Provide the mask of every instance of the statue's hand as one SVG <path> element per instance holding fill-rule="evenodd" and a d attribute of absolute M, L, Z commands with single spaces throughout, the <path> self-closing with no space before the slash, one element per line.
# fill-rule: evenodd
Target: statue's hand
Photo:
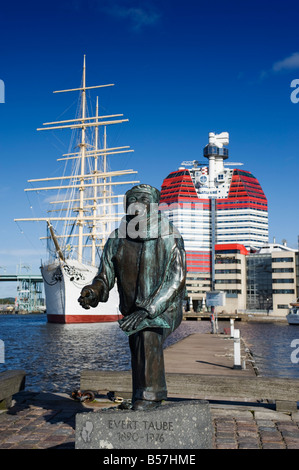
<path fill-rule="evenodd" d="M 79 304 L 85 309 L 89 309 L 91 307 L 96 307 L 98 304 L 100 299 L 99 298 L 99 294 L 98 290 L 93 287 L 92 285 L 87 285 L 89 286 L 86 286 L 82 289 L 81 294 L 78 300 Z"/>
<path fill-rule="evenodd" d="M 121 327 L 123 331 L 131 331 L 135 330 L 138 326 L 144 319 L 148 317 L 148 312 L 147 312 L 143 310 L 139 310 L 124 318 L 122 322 Z"/>

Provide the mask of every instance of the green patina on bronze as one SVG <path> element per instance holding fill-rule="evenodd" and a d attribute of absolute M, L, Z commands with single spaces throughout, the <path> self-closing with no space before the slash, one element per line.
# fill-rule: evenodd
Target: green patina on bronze
<path fill-rule="evenodd" d="M 129 337 L 132 361 L 133 387 L 133 410 L 159 403 L 167 397 L 163 353 L 163 343 L 166 337 L 179 326 L 182 320 L 182 304 L 185 297 L 186 265 L 183 239 L 171 222 L 158 211 L 156 206 L 159 201 L 159 190 L 148 185 L 137 185 L 126 193 L 126 203 L 127 215 L 121 222 L 120 227 L 111 234 L 104 248 L 98 273 L 92 284 L 83 289 L 79 301 L 83 308 L 95 307 L 100 302 L 107 302 L 110 291 L 117 281 L 120 299 L 120 310 L 123 316 L 119 323 L 121 328 Z M 136 204 L 136 212 L 130 212 L 130 204 Z"/>

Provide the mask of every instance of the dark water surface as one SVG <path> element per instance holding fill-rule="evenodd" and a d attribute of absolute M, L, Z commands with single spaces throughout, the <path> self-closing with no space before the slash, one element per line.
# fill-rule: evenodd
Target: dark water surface
<path fill-rule="evenodd" d="M 0 364 L 0 372 L 9 369 L 23 369 L 27 372 L 26 383 L 26 389 L 35 391 L 68 392 L 79 386 L 81 369 L 85 368 L 103 370 L 130 370 L 130 354 L 127 337 L 120 329 L 117 323 L 93 324 L 69 324 L 64 325 L 47 323 L 45 315 L 0 315 L 0 339 L 4 341 L 5 353 L 5 362 Z M 291 326 L 281 323 L 255 323 L 235 322 L 235 328 L 240 329 L 242 336 L 253 353 L 261 375 L 299 378 L 299 364 L 291 362 L 291 355 L 295 348 L 290 346 L 293 339 L 298 339 L 299 344 L 299 326 Z M 210 321 L 195 322 L 191 321 L 186 321 L 166 340 L 165 347 L 193 333 L 205 333 L 210 332 Z M 228 327 L 230 322 L 219 322 L 219 332 Z"/>
<path fill-rule="evenodd" d="M 0 315 L 0 339 L 4 341 L 5 353 L 5 363 L 0 365 L 0 372 L 9 369 L 23 369 L 27 372 L 26 381 L 26 389 L 37 391 L 68 392 L 79 386 L 81 369 L 85 368 L 103 370 L 130 370 L 130 353 L 127 336 L 122 332 L 117 323 L 71 324 L 59 324 L 47 323 L 46 315 L 32 315 Z M 184 322 L 167 341 L 168 345 L 196 331 L 205 332 L 210 330 L 209 322 L 197 322 L 201 328 L 196 328 L 195 322 Z"/>
<path fill-rule="evenodd" d="M 263 323 L 257 322 L 235 322 L 235 328 L 240 329 L 240 333 L 253 353 L 255 361 L 261 375 L 264 376 L 299 378 L 299 325 L 290 325 L 280 322 L 271 323 L 267 322 Z"/>

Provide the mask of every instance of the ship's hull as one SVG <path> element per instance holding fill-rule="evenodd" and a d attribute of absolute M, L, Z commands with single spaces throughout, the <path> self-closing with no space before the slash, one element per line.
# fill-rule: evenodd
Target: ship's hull
<path fill-rule="evenodd" d="M 116 321 L 122 317 L 119 311 L 119 296 L 116 286 L 110 292 L 108 301 L 104 303 L 100 303 L 96 308 L 83 309 L 78 302 L 81 291 L 83 287 L 91 283 L 97 272 L 97 268 L 80 263 L 75 260 L 67 260 L 67 262 L 62 262 L 56 261 L 42 266 L 41 270 L 44 282 L 46 302 L 47 321 L 51 323 L 94 323 L 111 322 Z"/>

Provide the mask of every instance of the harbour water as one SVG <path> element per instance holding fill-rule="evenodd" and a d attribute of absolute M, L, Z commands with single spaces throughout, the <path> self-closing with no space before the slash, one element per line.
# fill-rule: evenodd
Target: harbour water
<path fill-rule="evenodd" d="M 83 368 L 103 370 L 130 370 L 130 354 L 127 337 L 120 329 L 117 323 L 93 324 L 68 324 L 64 325 L 47 323 L 45 315 L 32 315 L 0 315 L 0 340 L 4 343 L 5 362 L 0 364 L 0 372 L 9 369 L 23 369 L 27 372 L 26 383 L 26 390 L 70 393 L 73 389 L 79 387 L 80 375 Z M 299 326 L 291 326 L 285 323 L 235 322 L 235 328 L 240 329 L 241 335 L 252 352 L 260 374 L 264 376 L 299 378 L 299 364 L 295 362 L 299 355 L 299 349 L 296 355 L 296 350 L 299 346 Z M 165 347 L 193 333 L 207 333 L 211 330 L 209 321 L 196 322 L 192 321 L 184 321 L 180 326 L 166 341 Z M 219 321 L 219 333 L 229 326 L 229 322 Z"/>

